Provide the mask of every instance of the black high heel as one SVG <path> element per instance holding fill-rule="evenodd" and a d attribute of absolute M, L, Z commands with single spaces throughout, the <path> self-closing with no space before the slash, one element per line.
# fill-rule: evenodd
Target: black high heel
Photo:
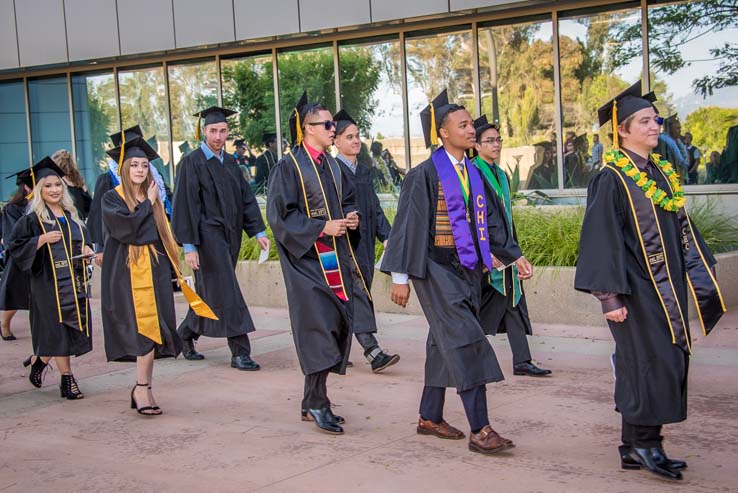
<path fill-rule="evenodd" d="M 29 375 L 29 380 L 32 385 L 37 388 L 42 388 L 44 371 L 49 365 L 46 363 L 44 363 L 40 357 L 36 357 L 35 361 L 31 364 L 33 356 L 29 356 L 23 363 L 24 367 L 28 367 L 30 364 L 31 368 Z"/>
<path fill-rule="evenodd" d="M 12 341 L 17 340 L 17 339 L 12 332 L 11 332 L 8 327 L 8 336 L 0 334 L 0 337 L 5 341 Z"/>
<path fill-rule="evenodd" d="M 155 405 L 151 407 L 156 411 L 160 411 L 162 409 L 159 406 Z M 152 386 L 150 385 L 148 385 L 148 389 L 151 390 L 152 388 Z M 159 414 L 161 414 L 160 412 Z"/>
<path fill-rule="evenodd" d="M 61 376 L 60 391 L 61 397 L 70 400 L 78 400 L 84 398 L 84 394 L 80 391 L 78 384 L 76 380 L 72 374 L 64 374 Z"/>
<path fill-rule="evenodd" d="M 157 411 L 153 406 L 146 406 L 139 408 L 136 400 L 134 394 L 137 386 L 148 387 L 149 383 L 141 384 L 137 382 L 131 392 L 131 409 L 135 409 L 139 414 L 146 416 L 157 416 L 163 413 Z"/>

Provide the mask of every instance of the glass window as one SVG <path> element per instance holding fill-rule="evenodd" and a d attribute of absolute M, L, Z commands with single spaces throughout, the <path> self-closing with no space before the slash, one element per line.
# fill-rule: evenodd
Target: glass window
<path fill-rule="evenodd" d="M 68 86 L 66 76 L 31 80 L 28 83 L 33 162 L 37 162 L 46 155 L 50 156 L 59 149 L 72 150 Z"/>
<path fill-rule="evenodd" d="M 304 89 L 307 91 L 309 101 L 321 103 L 327 107 L 333 113 L 336 106 L 334 62 L 332 47 L 317 47 L 305 50 L 284 52 L 278 53 L 280 116 L 285 137 L 290 141 L 288 120 L 295 104 L 299 99 Z"/>
<path fill-rule="evenodd" d="M 137 124 L 141 126 L 144 136 L 159 154 L 162 159 L 153 162 L 162 175 L 167 185 L 171 186 L 171 181 L 173 174 L 169 152 L 169 126 L 167 118 L 167 106 L 165 80 L 163 66 L 133 69 L 118 72 L 120 99 L 120 107 L 123 129 Z"/>
<path fill-rule="evenodd" d="M 0 173 L 3 177 L 29 166 L 28 145 L 27 122 L 25 103 L 25 94 L 23 81 L 0 82 Z M 13 179 L 0 179 L 0 201 L 7 201 L 17 188 Z"/>
<path fill-rule="evenodd" d="M 608 126 L 599 127 L 596 109 L 642 77 L 641 11 L 638 7 L 612 11 L 592 10 L 562 15 L 559 25 L 559 42 L 563 127 L 564 132 L 562 146 L 565 188 L 585 188 L 591 177 L 602 165 L 602 151 L 611 146 L 612 129 Z M 633 40 L 628 44 L 627 57 L 624 52 L 623 33 L 629 33 Z"/>
<path fill-rule="evenodd" d="M 717 6 L 727 2 L 693 1 L 650 6 L 648 12 L 649 48 L 649 62 L 651 69 L 651 87 L 659 97 L 656 105 L 663 116 L 668 117 L 660 136 L 659 153 L 677 166 L 681 178 L 688 184 L 738 183 L 738 81 L 735 76 L 738 66 L 738 19 L 735 6 Z"/>
<path fill-rule="evenodd" d="M 480 27 L 478 33 L 482 113 L 487 115 L 489 120 L 498 122 L 504 143 L 498 164 L 512 176 L 514 183 L 519 183 L 519 189 L 547 189 L 558 188 L 558 176 L 556 163 L 553 46 L 553 32 L 551 20 L 515 24 Z"/>
<path fill-rule="evenodd" d="M 191 149 L 197 148 L 200 144 L 195 137 L 197 122 L 197 117 L 193 116 L 196 112 L 218 104 L 217 90 L 217 68 L 214 60 L 207 61 L 194 61 L 168 66 L 169 78 L 169 90 L 171 114 L 174 164 L 178 163 L 183 156 Z"/>
<path fill-rule="evenodd" d="M 226 107 L 239 111 L 237 127 L 231 129 L 232 139 L 243 138 L 248 147 L 244 155 L 248 163 L 248 178 L 252 180 L 257 178 L 256 157 L 265 150 L 263 134 L 276 133 L 273 67 L 272 54 L 266 54 L 234 59 L 221 59 L 223 102 Z M 282 122 L 283 136 L 288 133 L 287 121 Z M 236 153 L 235 148 L 229 147 L 229 152 Z M 264 168 L 259 173 L 265 173 Z M 258 177 L 260 184 L 262 178 Z"/>
<path fill-rule="evenodd" d="M 375 171 L 375 185 L 378 190 L 385 191 L 397 189 L 407 168 L 405 147 L 402 90 L 400 83 L 400 47 L 399 38 L 380 42 L 376 41 L 339 47 L 339 69 L 341 96 L 341 108 L 345 110 L 357 121 L 364 141 L 358 159 Z"/>
<path fill-rule="evenodd" d="M 115 92 L 115 82 L 112 72 L 103 74 L 81 74 L 72 76 L 72 88 L 77 164 L 81 174 L 90 188 L 94 186 L 96 177 L 102 167 L 106 167 L 107 156 L 105 150 L 112 147 L 108 135 L 119 131 L 117 100 Z"/>
<path fill-rule="evenodd" d="M 414 167 L 429 157 L 429 152 L 425 146 L 419 114 L 424 107 L 445 88 L 451 102 L 465 105 L 474 117 L 474 102 L 476 97 L 473 85 L 472 40 L 471 32 L 467 30 L 454 32 L 431 32 L 408 36 L 405 40 L 410 141 L 410 161 Z"/>

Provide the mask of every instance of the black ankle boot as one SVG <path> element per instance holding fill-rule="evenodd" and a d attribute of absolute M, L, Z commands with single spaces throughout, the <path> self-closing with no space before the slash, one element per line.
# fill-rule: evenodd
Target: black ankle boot
<path fill-rule="evenodd" d="M 70 400 L 76 400 L 84 398 L 84 394 L 80 391 L 77 382 L 72 374 L 63 374 L 61 377 L 60 391 L 61 397 Z"/>
<path fill-rule="evenodd" d="M 29 375 L 29 381 L 33 386 L 38 388 L 42 387 L 44 371 L 48 365 L 42 361 L 40 357 L 36 357 L 35 361 L 31 364 L 30 362 L 32 358 L 30 357 L 22 363 L 27 367 L 27 366 L 31 365 L 31 369 Z"/>

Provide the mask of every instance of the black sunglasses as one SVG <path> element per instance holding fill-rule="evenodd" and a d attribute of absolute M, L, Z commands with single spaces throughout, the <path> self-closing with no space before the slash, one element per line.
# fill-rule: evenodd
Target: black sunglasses
<path fill-rule="evenodd" d="M 307 125 L 314 126 L 323 125 L 325 129 L 326 130 L 330 130 L 337 125 L 336 124 L 335 122 L 331 120 L 326 120 L 324 121 L 307 123 Z"/>

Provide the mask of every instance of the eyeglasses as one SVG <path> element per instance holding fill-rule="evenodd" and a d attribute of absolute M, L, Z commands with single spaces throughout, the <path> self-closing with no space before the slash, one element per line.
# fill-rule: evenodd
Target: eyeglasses
<path fill-rule="evenodd" d="M 480 142 L 482 144 L 486 144 L 491 145 L 495 143 L 500 144 L 504 143 L 503 142 L 503 139 L 500 137 L 496 138 L 497 139 L 494 138 L 486 139 Z"/>
<path fill-rule="evenodd" d="M 326 120 L 324 121 L 307 123 L 307 125 L 314 126 L 324 125 L 325 130 L 330 130 L 337 125 L 336 124 L 335 122 L 331 120 Z"/>

